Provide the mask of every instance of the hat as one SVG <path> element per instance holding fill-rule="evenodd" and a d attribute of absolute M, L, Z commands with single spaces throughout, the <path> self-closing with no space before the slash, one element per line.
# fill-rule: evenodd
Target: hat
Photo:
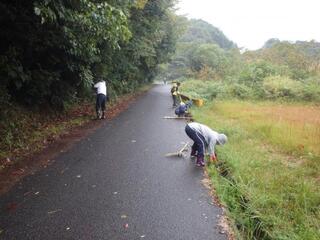
<path fill-rule="evenodd" d="M 224 134 L 218 134 L 218 139 L 217 140 L 219 144 L 220 145 L 224 145 L 228 140 L 227 136 Z"/>
<path fill-rule="evenodd" d="M 190 100 L 186 102 L 186 105 L 188 108 L 192 106 L 192 100 Z"/>

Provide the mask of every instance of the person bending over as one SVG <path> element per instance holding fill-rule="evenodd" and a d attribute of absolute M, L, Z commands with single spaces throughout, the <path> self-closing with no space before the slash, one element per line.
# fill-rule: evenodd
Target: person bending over
<path fill-rule="evenodd" d="M 97 119 L 105 119 L 105 115 L 106 101 L 107 91 L 106 82 L 102 80 L 101 80 L 95 84 L 94 87 L 96 90 L 97 95 L 96 98 L 96 109 Z"/>
<path fill-rule="evenodd" d="M 221 134 L 212 130 L 212 129 L 205 125 L 195 122 L 191 122 L 186 125 L 185 130 L 185 131 L 189 138 L 190 138 L 195 142 L 192 146 L 191 153 L 191 157 L 197 157 L 197 161 L 196 162 L 197 166 L 205 166 L 204 157 L 206 150 L 210 156 L 210 160 L 213 161 L 217 161 L 216 155 L 215 152 L 215 146 L 218 145 L 224 145 L 227 141 L 227 137 L 225 134 Z"/>
<path fill-rule="evenodd" d="M 183 102 L 180 103 L 179 108 L 178 106 L 175 110 L 175 114 L 179 117 L 184 117 L 188 114 L 188 110 L 192 105 L 192 101 L 189 101 L 185 103 Z"/>

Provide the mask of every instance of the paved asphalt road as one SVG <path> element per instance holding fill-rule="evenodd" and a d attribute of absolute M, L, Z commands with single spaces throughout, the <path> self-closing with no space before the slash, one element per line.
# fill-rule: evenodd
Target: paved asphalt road
<path fill-rule="evenodd" d="M 26 177 L 9 192 L 0 198 L 0 239 L 31 240 L 72 239 L 90 240 L 129 239 L 174 240 L 199 240 L 214 239 L 218 240 L 227 239 L 226 235 L 220 235 L 217 226 L 218 216 L 222 210 L 210 204 L 211 200 L 206 189 L 202 185 L 203 171 L 199 168 L 188 158 L 164 158 L 165 154 L 181 148 L 188 139 L 184 132 L 185 123 L 180 120 L 166 120 L 162 117 L 166 115 L 172 116 L 171 98 L 169 94 L 170 86 L 156 86 L 142 97 L 127 110 L 114 119 L 108 122 L 100 129 L 75 145 L 68 151 L 56 158 L 53 164 L 33 175 Z M 11 204 L 11 210 L 7 209 Z"/>

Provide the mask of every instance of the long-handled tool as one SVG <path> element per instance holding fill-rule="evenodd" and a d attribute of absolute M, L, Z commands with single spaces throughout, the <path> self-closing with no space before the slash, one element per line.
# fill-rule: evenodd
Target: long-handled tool
<path fill-rule="evenodd" d="M 181 157 L 183 156 L 183 152 L 188 150 L 187 149 L 187 148 L 189 144 L 190 143 L 186 143 L 183 147 L 184 148 L 181 148 L 178 152 L 170 153 L 169 153 L 164 156 L 169 157 L 175 157 L 173 156 Z"/>
<path fill-rule="evenodd" d="M 190 120 L 193 118 L 191 117 L 180 117 L 170 116 L 166 116 L 162 118 L 167 119 L 186 119 Z"/>

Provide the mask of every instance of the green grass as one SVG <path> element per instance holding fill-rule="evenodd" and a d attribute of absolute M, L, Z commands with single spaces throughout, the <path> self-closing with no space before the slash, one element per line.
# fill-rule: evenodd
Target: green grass
<path fill-rule="evenodd" d="M 319 167 L 320 163 L 317 149 L 313 150 L 311 155 L 300 152 L 296 153 L 288 150 L 285 146 L 271 140 L 269 133 L 273 128 L 274 122 L 270 121 L 267 125 L 255 123 L 255 118 L 262 122 L 268 119 L 260 115 L 254 115 L 251 111 L 248 115 L 238 108 L 239 111 L 225 110 L 225 106 L 242 106 L 239 102 L 232 103 L 217 102 L 209 104 L 203 108 L 194 109 L 192 112 L 196 120 L 205 124 L 220 132 L 227 134 L 229 138 L 228 144 L 217 148 L 219 163 L 208 167 L 208 171 L 221 200 L 227 207 L 230 216 L 234 223 L 236 233 L 239 239 L 308 239 L 312 240 L 320 239 L 320 190 Z M 247 121 L 250 114 L 252 121 Z M 310 149 L 306 141 L 306 148 Z M 278 136 L 283 135 L 281 131 Z M 252 103 L 251 107 L 256 106 Z"/>

